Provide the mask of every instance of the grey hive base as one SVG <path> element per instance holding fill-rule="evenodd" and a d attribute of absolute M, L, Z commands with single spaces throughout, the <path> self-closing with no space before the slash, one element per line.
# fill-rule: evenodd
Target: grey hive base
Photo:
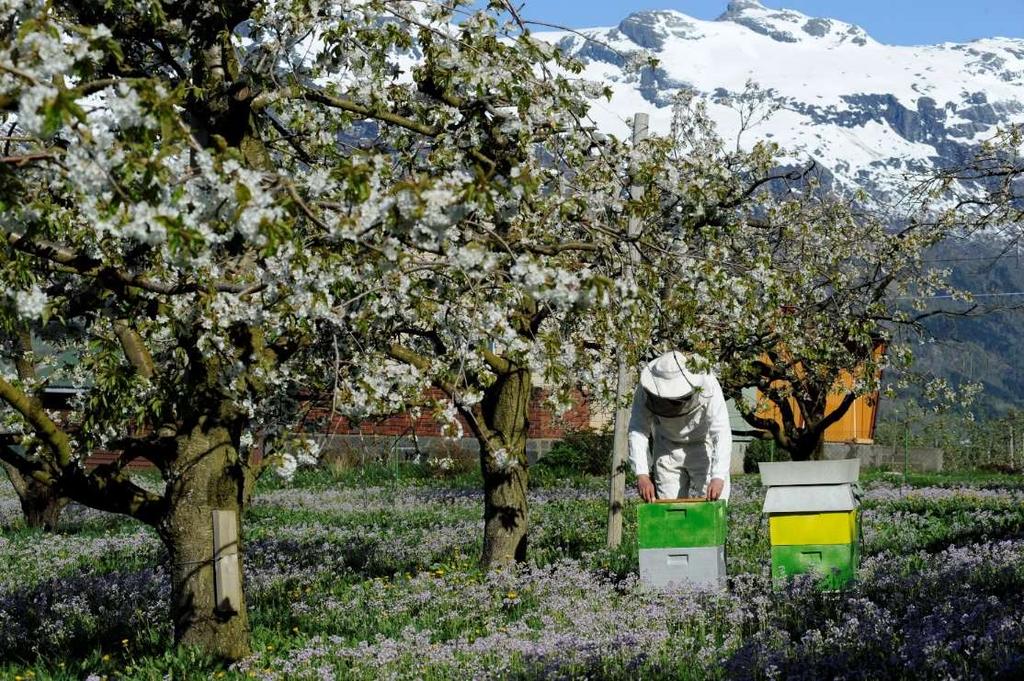
<path fill-rule="evenodd" d="M 714 586 L 724 585 L 726 576 L 725 551 L 724 546 L 654 549 L 639 549 L 639 567 L 641 583 L 656 588 L 681 587 L 689 585 Z"/>

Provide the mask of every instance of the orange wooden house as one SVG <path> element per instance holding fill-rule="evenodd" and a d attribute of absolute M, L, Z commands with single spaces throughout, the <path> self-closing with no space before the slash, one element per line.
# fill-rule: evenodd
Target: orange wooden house
<path fill-rule="evenodd" d="M 827 443 L 848 443 L 873 444 L 878 412 L 879 390 L 859 396 L 840 419 L 826 429 L 823 440 Z M 826 414 L 832 413 L 842 402 L 846 393 L 853 389 L 855 377 L 849 371 L 843 371 L 826 400 Z M 781 416 L 777 407 L 768 401 L 768 407 L 758 414 L 781 423 Z M 790 403 L 796 417 L 797 425 L 803 426 L 803 417 L 795 401 L 790 397 Z M 875 348 L 875 358 L 879 358 L 886 352 L 883 344 Z M 758 403 L 762 401 L 762 395 L 758 393 Z"/>

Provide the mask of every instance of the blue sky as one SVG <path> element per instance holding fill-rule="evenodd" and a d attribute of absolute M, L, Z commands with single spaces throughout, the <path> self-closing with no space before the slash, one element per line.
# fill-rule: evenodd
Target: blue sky
<path fill-rule="evenodd" d="M 962 42 L 984 37 L 1002 36 L 1024 38 L 1024 0 L 762 0 L 766 6 L 774 8 L 791 8 L 812 16 L 831 17 L 858 24 L 877 40 L 892 44 L 929 44 L 947 41 Z M 614 25 L 631 12 L 646 9 L 674 9 L 701 19 L 713 19 L 724 11 L 729 0 L 622 0 L 611 2 L 596 0 L 526 0 L 522 16 L 577 28 Z"/>

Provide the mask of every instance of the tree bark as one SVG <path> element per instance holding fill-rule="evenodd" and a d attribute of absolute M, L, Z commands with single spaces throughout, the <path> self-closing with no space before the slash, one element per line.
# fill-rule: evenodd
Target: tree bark
<path fill-rule="evenodd" d="M 526 451 L 529 403 L 531 394 L 531 377 L 528 369 L 516 367 L 502 374 L 486 391 L 480 406 L 480 413 L 485 424 L 484 437 L 480 438 L 481 450 L 481 462 L 484 484 L 485 510 L 484 544 L 481 562 L 485 567 L 525 561 L 527 550 L 528 517 L 527 496 L 528 474 Z"/>
<path fill-rule="evenodd" d="M 27 486 L 28 490 L 25 496 L 20 497 L 20 501 L 26 526 L 30 528 L 41 529 L 48 532 L 55 531 L 63 510 L 70 500 L 60 496 L 49 486 L 30 479 Z"/>
<path fill-rule="evenodd" d="M 62 497 L 56 487 L 22 474 L 17 468 L 5 462 L 3 466 L 19 499 L 26 526 L 50 532 L 55 530 L 61 514 L 69 499 Z M 32 337 L 28 326 L 23 324 L 17 328 L 15 340 L 17 351 L 14 358 L 17 375 L 23 381 L 33 382 L 38 376 L 32 357 Z"/>
<path fill-rule="evenodd" d="M 810 459 L 816 461 L 821 461 L 824 457 L 824 437 L 823 435 L 818 439 L 811 452 Z"/>
<path fill-rule="evenodd" d="M 58 493 L 54 487 L 23 475 L 11 465 L 4 463 L 4 468 L 17 495 L 22 509 L 24 521 L 27 527 L 51 532 L 55 530 L 62 512 L 69 500 Z"/>
<path fill-rule="evenodd" d="M 168 512 L 157 528 L 169 552 L 171 585 L 171 612 L 176 642 L 181 645 L 196 646 L 224 660 L 237 660 L 249 654 L 249 626 L 244 595 L 235 611 L 216 601 L 213 563 L 214 551 L 213 510 L 234 511 L 238 522 L 238 535 L 241 539 L 241 518 L 247 496 L 246 473 L 227 428 L 219 425 L 210 426 L 203 420 L 180 438 L 177 454 L 170 463 L 170 481 Z M 238 549 L 240 580 L 242 555 L 241 545 Z"/>
<path fill-rule="evenodd" d="M 481 563 L 487 567 L 526 561 L 528 537 L 528 513 L 526 494 L 528 479 L 528 472 L 525 466 L 518 466 L 508 472 L 484 475 L 485 513 L 484 543 Z"/>
<path fill-rule="evenodd" d="M 791 432 L 787 432 L 785 428 L 780 428 L 778 433 L 773 435 L 777 446 L 788 451 L 792 461 L 802 461 L 819 460 L 823 457 L 824 437 L 824 431 L 819 429 L 805 428 L 795 429 Z"/>
<path fill-rule="evenodd" d="M 823 452 L 823 438 L 815 442 L 812 438 L 806 437 L 798 437 L 789 440 L 790 446 L 786 448 L 788 450 L 793 461 L 804 461 L 821 460 Z"/>

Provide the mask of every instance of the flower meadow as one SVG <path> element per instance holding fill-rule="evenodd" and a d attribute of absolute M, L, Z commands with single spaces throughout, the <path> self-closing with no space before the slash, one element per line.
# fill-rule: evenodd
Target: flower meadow
<path fill-rule="evenodd" d="M 487 572 L 475 565 L 481 542 L 482 498 L 471 479 L 435 479 L 420 475 L 368 483 L 319 472 L 300 472 L 290 484 L 275 482 L 261 487 L 247 513 L 244 568 L 253 632 L 253 655 L 227 669 L 189 649 L 172 649 L 164 550 L 151 531 L 133 521 L 71 505 L 57 533 L 46 535 L 23 529 L 16 500 L 5 485 L 0 495 L 0 679 L 60 678 L 459 679 L 601 678 L 730 679 L 1016 679 L 1024 676 L 1024 480 L 1018 477 L 956 478 L 866 476 L 863 506 L 863 558 L 856 583 L 842 592 L 823 592 L 809 578 L 774 586 L 769 578 L 767 525 L 760 511 L 763 491 L 756 476 L 738 476 L 730 505 L 727 553 L 730 578 L 726 588 L 653 591 L 637 582 L 634 495 L 628 499 L 622 548 L 605 549 L 606 481 L 595 477 L 546 484 L 530 491 L 530 563 Z"/>

